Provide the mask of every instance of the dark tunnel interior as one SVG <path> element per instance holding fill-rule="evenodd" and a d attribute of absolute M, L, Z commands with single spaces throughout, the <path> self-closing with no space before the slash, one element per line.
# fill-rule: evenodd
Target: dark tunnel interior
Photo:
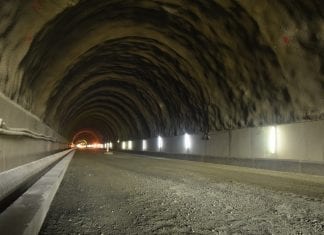
<path fill-rule="evenodd" d="M 172 136 L 186 133 L 206 133 L 210 131 L 263 125 L 275 123 L 286 123 L 310 119 L 315 120 L 324 118 L 324 1 L 318 0 L 307 1 L 301 0 L 292 1 L 272 0 L 255 1 L 217 0 L 91 0 L 69 1 L 14 0 L 1 2 L 0 45 L 0 57 L 8 66 L 0 76 L 0 86 L 3 93 L 39 117 L 69 140 L 73 138 L 104 141 L 108 140 L 147 138 L 159 135 Z"/>

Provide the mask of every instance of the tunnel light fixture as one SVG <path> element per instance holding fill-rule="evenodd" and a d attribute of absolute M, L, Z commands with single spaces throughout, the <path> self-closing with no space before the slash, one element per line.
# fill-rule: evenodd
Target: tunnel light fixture
<path fill-rule="evenodd" d="M 142 142 L 142 150 L 145 151 L 147 150 L 147 142 L 148 141 L 144 140 Z"/>
<path fill-rule="evenodd" d="M 122 143 L 122 150 L 125 150 L 126 148 L 126 142 L 124 140 Z"/>
<path fill-rule="evenodd" d="M 184 138 L 184 144 L 185 150 L 189 151 L 191 148 L 191 138 L 189 134 L 185 133 Z"/>
<path fill-rule="evenodd" d="M 109 148 L 112 149 L 113 147 L 113 143 L 111 141 L 109 144 Z"/>
<path fill-rule="evenodd" d="M 268 145 L 269 152 L 272 154 L 276 153 L 277 131 L 275 126 L 271 126 L 269 130 Z"/>
<path fill-rule="evenodd" d="M 118 138 L 117 143 L 120 143 L 120 140 Z"/>
<path fill-rule="evenodd" d="M 132 141 L 128 141 L 128 150 L 132 150 L 133 149 L 133 145 Z"/>
<path fill-rule="evenodd" d="M 159 148 L 160 152 L 163 147 L 163 140 L 161 136 L 158 136 L 158 140 L 157 138 L 158 142 L 157 140 L 158 146 L 158 150 Z"/>

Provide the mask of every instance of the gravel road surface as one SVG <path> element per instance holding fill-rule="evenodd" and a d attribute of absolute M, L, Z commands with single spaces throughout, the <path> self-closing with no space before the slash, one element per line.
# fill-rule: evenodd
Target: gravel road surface
<path fill-rule="evenodd" d="M 197 162 L 158 158 L 118 153 L 107 155 L 100 152 L 79 151 L 74 157 L 68 169 L 61 185 L 54 199 L 40 234 L 182 234 L 324 234 L 324 177 L 262 170 Z"/>

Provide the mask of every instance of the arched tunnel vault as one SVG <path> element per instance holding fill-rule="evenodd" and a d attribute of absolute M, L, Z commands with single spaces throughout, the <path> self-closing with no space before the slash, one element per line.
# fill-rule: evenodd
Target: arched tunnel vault
<path fill-rule="evenodd" d="M 51 126 L 70 139 L 79 131 L 85 128 L 100 133 L 106 139 L 146 138 L 157 135 L 175 135 L 187 132 L 195 133 L 216 130 L 324 118 L 324 2 L 320 0 L 297 1 L 281 0 L 240 1 L 232 0 L 90 0 L 71 1 L 29 0 L 23 1 L 14 0 L 3 2 L 0 12 L 0 90 L 9 97 L 40 117 Z"/>
<path fill-rule="evenodd" d="M 100 133 L 98 133 L 94 131 L 91 129 L 81 129 L 81 130 L 75 133 L 73 133 L 73 135 L 71 139 L 71 143 L 75 144 L 81 141 L 81 142 L 86 141 L 87 144 L 90 144 L 103 142 L 103 138 Z"/>

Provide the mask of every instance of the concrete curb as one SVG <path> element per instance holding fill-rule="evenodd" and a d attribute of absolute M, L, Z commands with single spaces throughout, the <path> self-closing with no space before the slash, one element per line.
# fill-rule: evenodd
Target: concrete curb
<path fill-rule="evenodd" d="M 70 162 L 75 152 L 70 151 L 69 154 L 60 161 L 50 170 L 43 176 L 20 197 L 1 214 L 0 215 L 0 228 L 1 234 L 19 235 L 23 234 L 28 235 L 38 234 L 48 211 L 51 203 L 62 180 Z"/>
<path fill-rule="evenodd" d="M 14 192 L 33 177 L 41 172 L 52 164 L 65 156 L 73 150 L 69 149 L 49 156 L 41 159 L 9 170 L 4 172 L 0 172 L 0 202 Z"/>

